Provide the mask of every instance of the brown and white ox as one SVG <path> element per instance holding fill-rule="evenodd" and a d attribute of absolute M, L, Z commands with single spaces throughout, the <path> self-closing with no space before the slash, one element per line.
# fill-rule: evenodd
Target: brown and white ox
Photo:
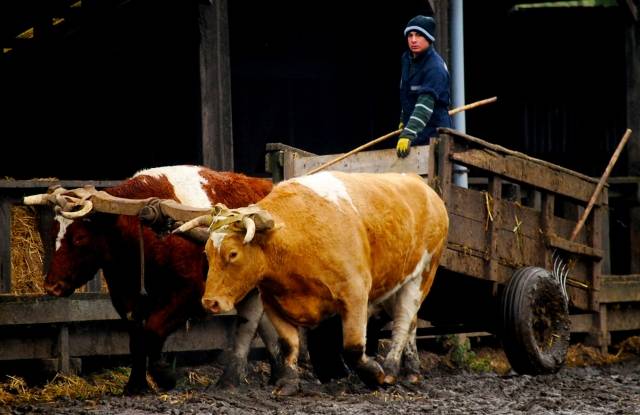
<path fill-rule="evenodd" d="M 186 223 L 175 231 L 182 231 L 210 223 L 210 236 L 204 248 L 210 264 L 202 304 L 214 314 L 230 310 L 257 286 L 266 311 L 282 340 L 287 375 L 278 381 L 276 392 L 284 395 L 298 391 L 297 361 L 299 349 L 298 326 L 312 327 L 334 315 L 339 315 L 342 325 L 345 360 L 368 386 L 396 383 L 403 350 L 416 327 L 418 310 L 430 290 L 446 241 L 449 223 L 447 212 L 442 200 L 419 176 L 412 174 L 323 172 L 281 182 L 263 200 L 245 208 L 230 210 L 218 205 L 211 216 L 203 216 Z M 367 318 L 382 308 L 388 311 L 393 321 L 391 347 L 384 360 L 383 368 L 365 353 Z"/>
<path fill-rule="evenodd" d="M 57 213 L 55 217 L 55 249 L 45 280 L 45 288 L 48 294 L 56 296 L 68 296 L 95 276 L 99 269 L 103 270 L 113 305 L 122 318 L 129 321 L 130 351 L 132 358 L 132 370 L 124 392 L 129 394 L 147 391 L 147 358 L 149 371 L 155 382 L 162 388 L 172 388 L 175 384 L 175 375 L 161 359 L 161 352 L 167 336 L 183 325 L 190 318 L 203 314 L 200 300 L 203 294 L 207 267 L 202 241 L 197 242 L 183 235 L 159 234 L 147 226 L 141 226 L 138 216 L 91 212 L 92 205 L 85 201 L 80 212 L 67 210 L 64 194 L 53 197 L 49 194 L 25 197 L 25 204 L 55 204 Z M 171 199 L 189 206 L 208 208 L 219 202 L 238 207 L 256 202 L 268 194 L 272 187 L 271 181 L 229 172 L 217 172 L 203 167 L 183 165 L 154 168 L 140 171 L 120 185 L 106 189 L 106 193 L 118 198 L 137 199 L 153 198 Z M 260 322 L 260 333 L 272 356 L 277 354 L 277 335 L 266 319 L 256 290 L 237 309 L 240 316 L 232 355 L 220 383 L 225 384 L 237 384 L 243 375 L 250 344 Z M 144 248 L 144 290 L 141 290 L 140 229 Z"/>

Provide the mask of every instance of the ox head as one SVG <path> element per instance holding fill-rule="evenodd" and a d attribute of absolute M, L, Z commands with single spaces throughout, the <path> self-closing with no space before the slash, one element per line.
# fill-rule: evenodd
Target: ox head
<path fill-rule="evenodd" d="M 53 207 L 56 213 L 53 232 L 56 236 L 55 248 L 45 280 L 45 289 L 48 294 L 58 296 L 67 296 L 90 280 L 108 259 L 110 250 L 108 235 L 115 230 L 117 215 L 140 215 L 150 208 L 153 202 L 159 202 L 155 199 L 128 199 L 115 197 L 105 192 L 89 187 L 68 190 L 54 186 L 48 193 L 24 197 L 25 205 L 48 205 Z M 168 209 L 180 210 L 173 201 L 163 201 L 168 203 Z M 179 219 L 185 219 L 177 215 Z M 203 212 L 199 209 L 198 214 Z"/>
<path fill-rule="evenodd" d="M 268 260 L 264 250 L 262 234 L 274 228 L 274 222 L 270 214 L 256 205 L 232 210 L 221 204 L 217 204 L 210 215 L 204 215 L 186 223 L 175 231 L 183 232 L 198 226 L 209 226 L 209 237 L 205 246 L 205 251 L 209 265 L 205 290 L 202 300 L 203 307 L 213 313 L 229 312 L 248 293 L 257 285 L 268 269 Z"/>
<path fill-rule="evenodd" d="M 97 221 L 89 215 L 93 209 L 93 204 L 90 199 L 91 189 L 77 189 L 69 191 L 60 187 L 52 187 L 47 194 L 41 194 L 24 197 L 24 205 L 49 205 L 53 207 L 55 212 L 55 219 L 51 235 L 55 237 L 55 248 L 44 283 L 44 288 L 49 295 L 60 296 L 67 296 L 93 278 L 101 264 L 101 256 L 104 252 L 105 244 L 97 227 Z M 54 241 L 42 241 L 46 243 Z"/>

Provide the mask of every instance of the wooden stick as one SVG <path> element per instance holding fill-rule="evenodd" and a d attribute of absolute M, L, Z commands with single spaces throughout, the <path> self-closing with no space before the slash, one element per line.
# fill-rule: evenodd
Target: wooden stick
<path fill-rule="evenodd" d="M 631 136 L 632 130 L 628 128 L 611 158 L 606 168 L 591 197 L 585 210 L 581 216 L 572 233 L 569 240 L 573 242 L 582 228 L 597 199 L 622 151 L 625 145 Z"/>
<path fill-rule="evenodd" d="M 375 139 L 352 150 L 316 168 L 315 168 L 305 174 L 312 174 L 317 172 L 342 160 L 347 157 L 365 149 L 373 145 L 383 141 L 402 132 L 402 129 L 398 129 L 385 135 Z"/>
<path fill-rule="evenodd" d="M 449 110 L 449 115 L 453 115 L 466 110 L 476 108 L 476 107 L 484 105 L 498 101 L 497 100 L 497 96 L 491 98 L 489 98 L 471 103 L 466 105 Z"/>
<path fill-rule="evenodd" d="M 354 149 L 309 171 L 305 174 L 312 174 L 324 169 L 350 156 L 376 144 L 401 133 L 403 129 L 399 129 L 377 138 Z M 497 101 L 497 97 L 490 98 L 478 101 L 449 110 L 449 115 L 453 115 L 460 112 Z"/>

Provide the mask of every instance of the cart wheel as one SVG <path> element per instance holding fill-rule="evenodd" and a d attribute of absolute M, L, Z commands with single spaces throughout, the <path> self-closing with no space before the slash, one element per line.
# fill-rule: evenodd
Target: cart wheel
<path fill-rule="evenodd" d="M 558 283 L 547 270 L 537 267 L 526 267 L 517 270 L 507 285 L 503 294 L 501 307 L 503 315 L 502 326 L 502 337 L 504 350 L 513 369 L 518 373 L 534 375 L 556 373 L 564 363 L 569 344 L 570 326 L 567 306 Z"/>

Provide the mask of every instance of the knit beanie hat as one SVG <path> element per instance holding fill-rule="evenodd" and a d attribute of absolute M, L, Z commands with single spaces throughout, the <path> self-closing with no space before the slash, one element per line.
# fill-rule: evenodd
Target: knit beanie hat
<path fill-rule="evenodd" d="M 408 23 L 404 31 L 405 38 L 411 31 L 415 31 L 422 35 L 432 42 L 436 41 L 435 40 L 435 31 L 436 25 L 435 21 L 432 17 L 428 16 L 418 15 L 411 19 Z"/>

